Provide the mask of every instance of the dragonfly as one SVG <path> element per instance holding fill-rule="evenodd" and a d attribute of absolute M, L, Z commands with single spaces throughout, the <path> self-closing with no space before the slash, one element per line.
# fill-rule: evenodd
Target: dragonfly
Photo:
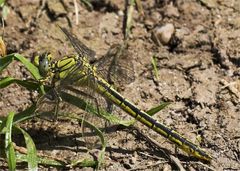
<path fill-rule="evenodd" d="M 104 98 L 107 101 L 117 106 L 131 116 L 141 123 L 154 131 L 158 134 L 166 138 L 175 144 L 181 149 L 187 153 L 201 160 L 207 161 L 211 161 L 212 157 L 200 147 L 181 135 L 179 133 L 154 119 L 149 115 L 127 99 L 123 96 L 115 89 L 113 85 L 108 82 L 107 79 L 104 79 L 97 69 L 97 66 L 101 66 L 103 64 L 95 65 L 91 64 L 90 60 L 94 53 L 94 51 L 89 48 L 80 41 L 73 33 L 69 32 L 66 28 L 60 27 L 60 28 L 70 42 L 77 53 L 77 55 L 70 55 L 58 60 L 54 61 L 51 60 L 51 54 L 47 53 L 40 56 L 38 63 L 38 68 L 41 75 L 46 78 L 50 78 L 52 82 L 53 87 L 56 86 L 60 89 L 68 88 L 72 86 L 77 86 L 83 89 L 84 92 L 89 91 L 93 92 Z M 125 47 L 120 46 L 120 50 Z"/>

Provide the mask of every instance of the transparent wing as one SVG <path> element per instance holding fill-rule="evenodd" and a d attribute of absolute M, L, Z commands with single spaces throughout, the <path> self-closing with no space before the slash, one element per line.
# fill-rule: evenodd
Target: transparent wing
<path fill-rule="evenodd" d="M 82 109 L 80 113 L 83 113 L 82 117 L 83 121 L 87 121 L 93 125 L 97 128 L 102 130 L 105 129 L 105 121 L 101 116 L 99 113 L 100 107 L 101 109 L 100 101 L 102 101 L 98 98 L 97 100 L 96 98 L 90 89 L 86 87 L 81 87 L 72 85 L 62 89 L 61 94 L 63 101 L 68 101 L 72 103 L 69 99 L 67 100 L 65 94 L 67 93 L 73 96 L 75 101 L 75 98 L 76 100 L 81 101 L 81 106 L 77 106 Z M 79 124 L 81 124 L 82 132 L 86 147 L 89 149 L 94 149 L 98 148 L 102 146 L 99 136 L 96 132 L 96 130 L 91 127 L 88 126 L 88 124 L 84 124 L 87 122 L 83 122 Z"/>
<path fill-rule="evenodd" d="M 116 44 L 110 47 L 110 48 L 106 54 L 96 62 L 96 66 L 99 72 L 105 79 L 111 83 L 116 85 L 116 87 L 120 87 L 126 84 L 128 84 L 134 81 L 135 80 L 133 64 L 126 45 L 125 43 L 121 44 Z M 82 56 L 88 57 L 90 61 L 95 61 L 95 57 L 94 57 L 96 53 L 81 42 L 77 37 L 77 36 L 69 32 L 66 28 L 60 27 L 60 28 L 66 36 L 80 57 L 84 57 Z"/>
<path fill-rule="evenodd" d="M 100 108 L 105 110 L 106 103 L 105 99 L 98 95 L 94 90 L 93 85 L 94 87 L 95 78 L 93 75 L 93 71 L 91 67 L 87 68 L 82 68 L 87 66 L 85 65 L 81 65 L 85 62 L 89 62 L 85 58 L 89 59 L 89 58 L 94 56 L 95 52 L 94 52 L 83 44 L 82 42 L 77 39 L 75 35 L 73 35 L 65 29 L 61 28 L 70 41 L 72 45 L 75 49 L 79 56 L 78 61 L 76 61 L 76 63 L 73 67 L 68 69 L 68 71 L 65 71 L 67 76 L 63 79 L 60 82 L 59 88 L 62 91 L 68 90 L 76 96 L 84 99 L 86 102 L 88 106 L 95 108 L 95 113 L 90 111 L 89 112 L 85 114 L 84 119 L 85 120 L 98 127 L 99 128 L 103 128 L 105 127 L 105 123 L 104 119 L 101 118 L 100 109 Z M 86 144 L 89 148 L 94 148 L 96 145 L 99 139 L 95 134 L 96 134 L 95 130 L 87 126 L 86 126 L 83 121 L 82 125 L 84 137 Z M 88 78 L 87 79 L 87 85 L 90 85 L 88 86 L 82 87 L 78 85 L 79 80 L 80 80 L 84 77 Z M 82 70 L 86 71 L 86 75 L 80 74 Z M 92 136 L 87 136 L 87 135 L 91 135 Z M 91 83 L 91 88 L 90 86 Z"/>
<path fill-rule="evenodd" d="M 76 84 L 64 84 L 68 82 L 66 81 L 73 82 L 70 78 L 74 78 L 71 76 L 64 79 L 63 82 L 57 85 L 40 98 L 38 101 L 36 114 L 46 119 L 51 120 L 55 119 L 60 116 L 68 116 L 68 114 L 75 115 L 79 118 L 88 122 L 95 126 L 97 128 L 102 130 L 105 129 L 105 119 L 103 119 L 99 113 L 99 111 L 102 107 L 105 100 L 101 97 L 95 97 L 96 94 L 90 89 L 87 87 L 81 87 Z M 78 131 L 81 126 L 81 131 L 86 147 L 90 150 L 94 150 L 98 148 L 102 147 L 102 143 L 98 134 L 95 129 L 94 129 L 87 124 L 85 124 L 86 122 L 79 123 L 79 128 L 74 128 Z M 77 65 L 74 69 L 78 69 Z M 77 82 L 76 77 L 75 80 Z M 67 73 L 70 74 L 72 73 Z"/>
<path fill-rule="evenodd" d="M 130 83 L 134 81 L 135 80 L 133 64 L 129 55 L 129 53 L 125 44 L 116 44 L 112 46 L 111 46 L 107 53 L 101 58 L 96 63 L 96 67 L 101 74 L 105 77 L 108 82 L 115 85 L 116 87 L 120 87 Z"/>
<path fill-rule="evenodd" d="M 88 60 L 94 60 L 95 58 L 95 53 L 96 55 L 95 51 L 92 50 L 82 43 L 77 37 L 77 36 L 71 33 L 65 28 L 59 26 L 62 31 L 66 36 L 71 43 L 74 48 L 80 57 L 84 57 L 83 56 L 91 58 Z"/>

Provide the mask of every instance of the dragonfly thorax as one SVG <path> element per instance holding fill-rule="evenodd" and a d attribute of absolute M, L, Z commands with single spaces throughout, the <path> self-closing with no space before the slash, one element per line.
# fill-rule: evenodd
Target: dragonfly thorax
<path fill-rule="evenodd" d="M 91 79 L 92 81 L 96 73 L 95 72 L 95 68 L 89 64 L 88 59 L 84 57 L 80 57 L 77 55 L 73 55 L 71 56 L 67 56 L 61 59 L 52 64 L 52 71 L 54 74 L 54 82 L 61 80 L 61 84 L 73 84 L 81 86 L 87 86 L 91 85 Z"/>

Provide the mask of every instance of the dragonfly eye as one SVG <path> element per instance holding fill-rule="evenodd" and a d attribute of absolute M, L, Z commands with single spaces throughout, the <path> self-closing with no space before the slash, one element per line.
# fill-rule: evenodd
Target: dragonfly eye
<path fill-rule="evenodd" d="M 47 53 L 45 53 L 41 55 L 38 57 L 38 68 L 40 73 L 42 77 L 46 77 L 48 74 L 50 69 L 51 59 L 52 61 L 51 54 Z"/>

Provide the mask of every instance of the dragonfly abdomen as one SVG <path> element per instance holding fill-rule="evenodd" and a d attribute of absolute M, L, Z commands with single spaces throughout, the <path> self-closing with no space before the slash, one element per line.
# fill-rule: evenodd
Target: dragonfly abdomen
<path fill-rule="evenodd" d="M 209 161 L 213 158 L 209 155 L 199 147 L 173 130 L 153 119 L 153 118 L 143 111 L 138 109 L 137 107 L 126 99 L 124 97 L 111 87 L 111 85 L 107 83 L 104 79 L 100 78 L 97 78 L 98 86 L 98 90 L 96 90 L 106 98 L 114 103 L 122 109 L 127 113 L 146 126 L 150 128 L 159 134 L 163 136 L 171 141 L 177 145 L 186 152 L 200 159 L 206 160 Z"/>

